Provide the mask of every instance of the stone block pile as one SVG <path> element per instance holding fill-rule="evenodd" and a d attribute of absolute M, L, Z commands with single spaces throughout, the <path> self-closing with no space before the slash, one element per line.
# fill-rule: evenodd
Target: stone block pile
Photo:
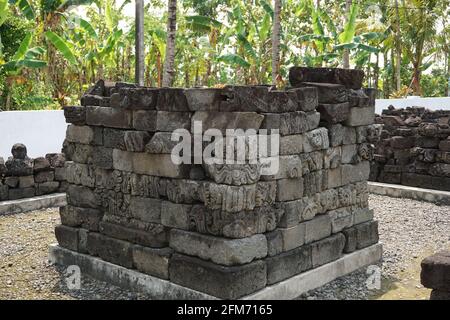
<path fill-rule="evenodd" d="M 376 145 L 376 150 L 374 160 L 371 165 L 371 175 L 370 180 L 374 181 L 441 190 L 450 191 L 450 110 L 431 111 L 420 107 L 401 109 L 390 108 L 382 111 L 382 115 L 376 118 L 376 122 L 384 126 L 380 140 Z"/>
<path fill-rule="evenodd" d="M 292 89 L 280 90 L 266 86 L 230 86 L 206 89 L 155 88 L 139 87 L 129 84 L 100 82 L 83 97 L 81 106 L 66 107 L 64 111 L 69 126 L 64 144 L 68 205 L 60 210 L 62 224 L 56 227 L 55 232 L 60 246 L 154 276 L 219 298 L 232 299 L 244 296 L 340 258 L 345 254 L 360 250 L 378 242 L 378 226 L 368 205 L 368 179 L 374 139 L 374 91 L 361 89 L 363 72 L 353 70 L 294 68 L 291 72 Z M 176 164 L 170 156 L 177 142 L 171 139 L 172 131 L 182 128 L 193 133 L 196 121 L 202 121 L 202 132 L 207 135 L 207 129 L 266 129 L 272 132 L 279 130 L 279 147 L 270 154 L 279 160 L 279 170 L 265 175 L 266 158 L 260 156 L 232 164 L 186 163 Z"/>
<path fill-rule="evenodd" d="M 13 146 L 11 151 L 12 155 L 6 162 L 0 156 L 0 201 L 15 200 L 23 198 L 27 198 L 65 191 L 65 180 L 63 175 L 65 158 L 63 154 L 57 153 L 48 154 L 44 157 L 40 157 L 32 159 L 27 156 L 27 149 L 25 145 L 18 143 Z"/>
<path fill-rule="evenodd" d="M 450 300 L 450 250 L 445 250 L 447 251 L 442 251 L 424 259 L 421 264 L 422 269 L 421 272 L 421 283 L 427 288 L 432 289 L 430 300 Z"/>

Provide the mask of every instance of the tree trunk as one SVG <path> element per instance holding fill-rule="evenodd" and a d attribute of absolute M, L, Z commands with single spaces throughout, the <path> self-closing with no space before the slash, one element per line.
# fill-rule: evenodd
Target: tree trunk
<path fill-rule="evenodd" d="M 174 69 L 175 51 L 176 29 L 176 20 L 177 0 L 168 0 L 168 10 L 167 33 L 167 38 L 165 59 L 162 86 L 164 87 L 168 87 L 172 86 L 174 78 Z"/>
<path fill-rule="evenodd" d="M 145 63 L 144 59 L 145 59 L 144 29 L 144 0 L 135 0 L 135 83 L 140 86 L 144 86 Z"/>
<path fill-rule="evenodd" d="M 383 97 L 386 99 L 388 99 L 390 95 L 389 82 L 390 82 L 389 78 L 389 74 L 386 72 L 384 73 L 383 82 Z M 386 49 L 383 54 L 384 65 L 387 66 L 389 61 L 388 55 L 388 51 Z"/>
<path fill-rule="evenodd" d="M 422 90 L 420 82 L 421 78 L 421 76 L 420 63 L 414 63 L 413 68 L 413 75 L 411 83 L 411 88 L 413 91 L 414 95 L 422 96 Z"/>
<path fill-rule="evenodd" d="M 380 71 L 379 64 L 379 53 L 376 53 L 376 64 L 374 70 L 374 88 L 378 90 L 379 82 L 379 69 Z"/>
<path fill-rule="evenodd" d="M 274 0 L 274 17 L 273 21 L 272 44 L 272 85 L 276 85 L 278 74 L 279 76 L 280 56 L 280 34 L 281 24 L 280 20 L 281 6 L 281 0 Z"/>
<path fill-rule="evenodd" d="M 450 55 L 447 51 L 446 55 L 447 73 L 447 81 L 448 81 L 445 92 L 445 96 L 446 96 L 450 97 Z"/>
<path fill-rule="evenodd" d="M 345 69 L 349 69 L 350 67 L 350 53 L 349 49 L 344 49 L 343 56 L 343 68 Z M 348 22 L 348 16 L 349 16 L 352 4 L 352 0 L 346 0 L 346 16 L 345 21 Z"/>
<path fill-rule="evenodd" d="M 395 0 L 396 23 L 395 38 L 396 53 L 395 72 L 395 78 L 396 90 L 401 90 L 401 59 L 402 49 L 401 44 L 400 23 L 400 16 L 399 11 L 398 0 Z"/>

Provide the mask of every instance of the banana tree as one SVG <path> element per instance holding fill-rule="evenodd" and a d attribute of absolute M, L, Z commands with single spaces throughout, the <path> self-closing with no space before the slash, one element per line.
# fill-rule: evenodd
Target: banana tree
<path fill-rule="evenodd" d="M 186 28 L 185 37 L 184 55 L 186 59 L 184 63 L 185 69 L 185 84 L 189 85 L 189 74 L 194 74 L 194 85 L 212 85 L 216 79 L 215 72 L 213 68 L 214 63 L 217 61 L 217 53 L 218 45 L 224 26 L 222 23 L 211 17 L 199 15 L 190 15 L 185 17 L 185 26 L 181 25 L 180 28 Z M 201 70 L 204 70 L 202 77 L 200 74 Z M 193 70 L 188 66 L 194 66 Z"/>
<path fill-rule="evenodd" d="M 0 71 L 6 74 L 6 83 L 8 84 L 8 88 L 5 105 L 6 110 L 10 110 L 11 100 L 11 92 L 15 83 L 22 84 L 27 83 L 27 78 L 22 74 L 24 69 L 39 69 L 47 66 L 47 63 L 39 58 L 46 52 L 42 47 L 30 47 L 33 40 L 33 34 L 28 33 L 21 42 L 16 52 L 8 62 L 0 62 Z"/>
<path fill-rule="evenodd" d="M 3 25 L 3 24 L 7 18 L 8 13 L 9 11 L 8 4 L 7 0 L 0 0 L 0 26 Z M 3 46 L 1 36 L 0 37 L 0 60 L 2 56 L 2 54 Z"/>

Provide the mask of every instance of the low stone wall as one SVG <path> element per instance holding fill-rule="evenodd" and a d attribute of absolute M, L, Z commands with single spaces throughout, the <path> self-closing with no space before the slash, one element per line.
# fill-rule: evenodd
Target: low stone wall
<path fill-rule="evenodd" d="M 124 267 L 137 270 L 219 298 L 238 298 L 338 259 L 344 255 L 365 248 L 378 242 L 378 226 L 368 205 L 368 178 L 373 148 L 371 142 L 378 137 L 374 119 L 374 90 L 361 90 L 362 72 L 353 70 L 294 68 L 291 73 L 291 82 L 296 88 L 279 91 L 267 86 L 228 86 L 218 89 L 145 88 L 120 83 L 108 85 L 101 81 L 82 98 L 82 106 L 65 107 L 66 120 L 69 124 L 65 144 L 68 205 L 60 210 L 62 224 L 54 229 L 59 245 L 70 250 L 94 256 Z M 195 121 L 202 122 L 204 136 L 212 127 L 223 133 L 227 129 L 268 129 L 272 134 L 279 130 L 279 148 L 270 141 L 271 158 L 259 155 L 255 158 L 248 156 L 241 163 L 227 164 L 197 162 L 176 164 L 170 156 L 176 143 L 171 139 L 172 131 L 181 128 L 196 135 Z M 279 170 L 268 173 L 273 160 L 279 160 Z M 253 143 L 246 139 L 246 147 L 250 148 Z M 219 145 L 216 154 L 225 147 Z"/>
<path fill-rule="evenodd" d="M 430 297 L 431 300 L 450 300 L 450 252 L 448 249 L 447 251 L 443 251 L 431 256 L 424 259 L 421 264 L 422 269 L 421 272 L 421 282 L 426 288 L 433 289 Z"/>
<path fill-rule="evenodd" d="M 25 145 L 21 144 L 16 144 L 11 148 L 12 155 L 6 162 L 0 156 L 0 201 L 21 199 L 22 198 L 27 198 L 65 191 L 64 175 L 63 177 L 65 159 L 63 154 L 54 153 L 48 154 L 44 157 L 32 159 L 27 156 L 27 149 Z"/>
<path fill-rule="evenodd" d="M 376 118 L 376 122 L 383 125 L 383 129 L 380 140 L 377 144 L 374 159 L 371 166 L 371 175 L 370 180 L 374 181 L 441 190 L 450 191 L 450 110 L 432 111 L 418 107 L 402 109 L 396 109 L 392 107 L 383 111 L 382 115 Z"/>

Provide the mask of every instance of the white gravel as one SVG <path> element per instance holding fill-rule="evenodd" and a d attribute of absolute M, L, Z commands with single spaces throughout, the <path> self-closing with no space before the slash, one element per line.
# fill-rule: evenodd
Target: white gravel
<path fill-rule="evenodd" d="M 310 292 L 302 296 L 303 299 L 343 299 L 347 300 L 362 299 L 423 299 L 429 297 L 429 290 L 423 288 L 420 284 L 420 262 L 425 257 L 441 250 L 450 248 L 450 206 L 439 206 L 431 203 L 374 195 L 370 195 L 370 207 L 375 210 L 375 219 L 379 221 L 380 241 L 383 245 L 383 261 L 379 266 L 381 270 L 382 281 L 380 290 L 369 290 L 365 284 L 369 276 L 366 268 L 357 271 Z"/>

